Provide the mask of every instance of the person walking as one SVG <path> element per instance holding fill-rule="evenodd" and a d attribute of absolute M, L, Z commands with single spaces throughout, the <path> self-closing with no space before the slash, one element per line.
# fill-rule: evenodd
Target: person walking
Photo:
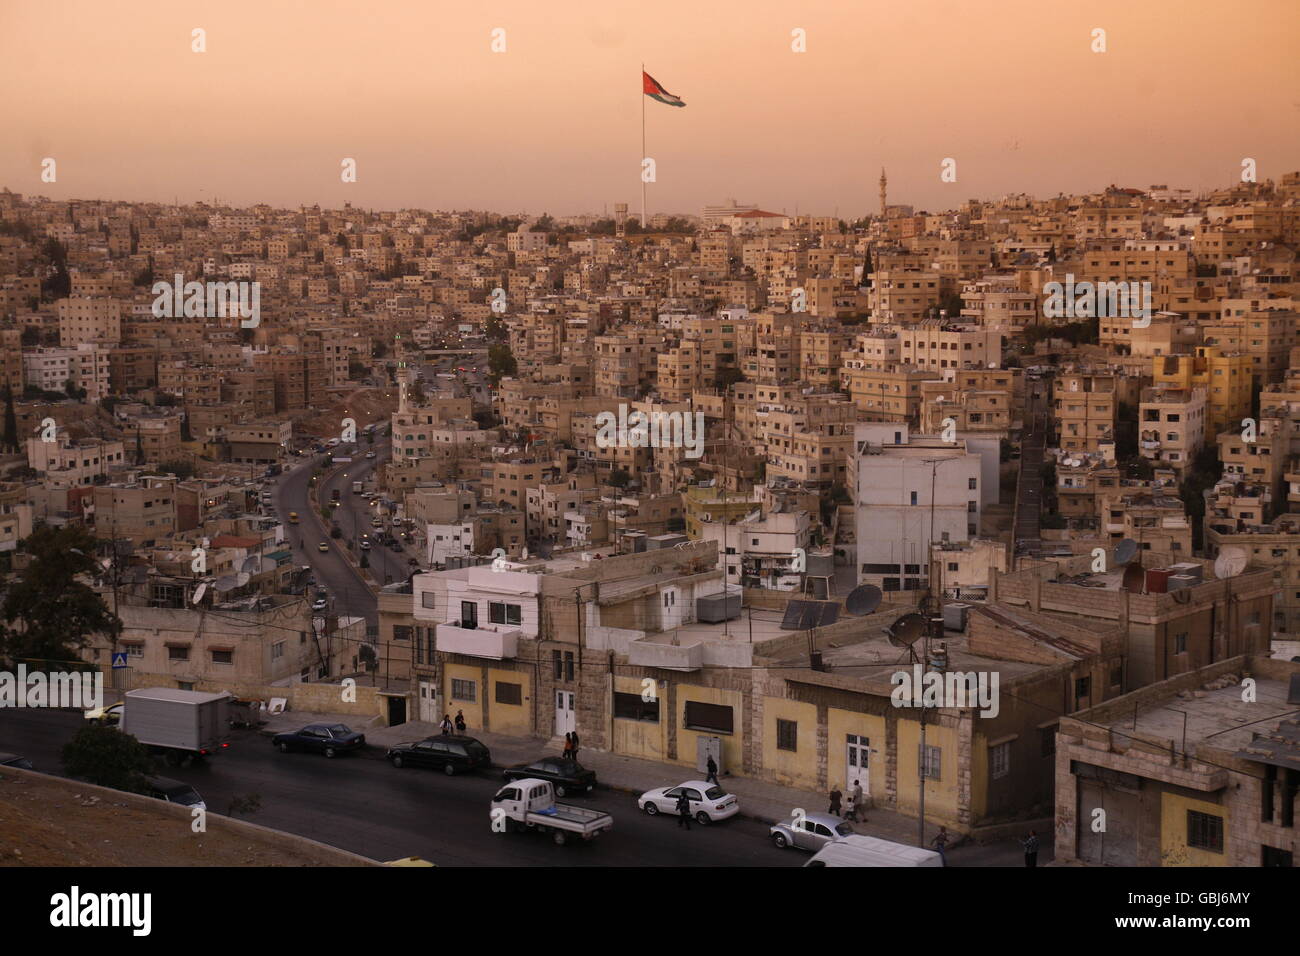
<path fill-rule="evenodd" d="M 443 735 L 450 735 L 453 729 L 452 722 L 449 714 L 445 714 L 440 723 L 440 730 Z"/>
<path fill-rule="evenodd" d="M 579 734 L 575 731 L 571 734 L 572 744 L 571 757 L 576 763 L 579 750 Z"/>
<path fill-rule="evenodd" d="M 829 813 L 840 817 L 842 795 L 841 791 L 834 785 L 829 795 L 830 804 L 828 812 Z"/>
<path fill-rule="evenodd" d="M 457 733 L 463 735 L 466 730 L 466 722 L 463 714 L 463 710 L 458 710 L 455 720 L 455 725 Z"/>
<path fill-rule="evenodd" d="M 863 813 L 863 820 L 860 822 L 865 822 L 865 809 L 863 805 L 864 794 L 858 780 L 854 780 L 852 789 L 848 795 L 847 802 L 847 811 L 844 819 L 859 823 L 859 813 Z"/>
<path fill-rule="evenodd" d="M 942 865 L 946 867 L 946 847 L 949 841 L 949 837 L 945 826 L 940 826 L 938 833 L 930 844 L 936 849 L 940 856 Z"/>
<path fill-rule="evenodd" d="M 1031 830 L 1027 839 L 1021 841 L 1024 849 L 1025 867 L 1036 867 L 1039 842 L 1035 831 Z"/>
<path fill-rule="evenodd" d="M 678 828 L 684 827 L 689 831 L 691 828 L 691 819 L 690 802 L 684 789 L 679 794 L 676 805 L 678 813 Z"/>
<path fill-rule="evenodd" d="M 571 760 L 573 746 L 571 733 L 566 732 L 562 755 L 564 760 Z"/>
<path fill-rule="evenodd" d="M 706 768 L 707 774 L 706 781 L 720 786 L 717 776 L 717 765 L 711 754 L 707 758 Z"/>

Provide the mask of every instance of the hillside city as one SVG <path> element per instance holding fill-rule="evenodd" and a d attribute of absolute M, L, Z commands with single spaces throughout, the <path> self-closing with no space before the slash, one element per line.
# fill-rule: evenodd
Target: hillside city
<path fill-rule="evenodd" d="M 0 191 L 0 668 L 98 671 L 106 689 L 101 710 L 0 710 L 0 755 L 59 776 L 62 747 L 115 706 L 142 688 L 220 696 L 244 716 L 202 771 L 179 759 L 167 774 L 202 792 L 208 808 L 381 861 L 412 856 L 444 865 L 555 863 L 551 841 L 502 841 L 489 801 L 523 800 L 499 822 L 548 829 L 519 790 L 470 776 L 549 781 L 583 838 L 615 826 L 589 849 L 604 863 L 795 865 L 845 831 L 918 848 L 947 865 L 1294 866 L 1300 754 L 1300 171 L 1197 193 L 1174 184 L 1041 198 L 1017 194 L 930 213 L 899 202 L 883 169 L 870 211 L 857 219 L 779 212 L 726 197 L 700 210 L 640 216 L 622 202 L 585 216 L 67 200 Z M 393 790 L 396 769 L 426 759 L 448 773 L 414 778 L 445 804 L 447 826 L 430 832 L 415 795 Z M 350 765 L 276 753 L 278 749 L 357 750 Z"/>

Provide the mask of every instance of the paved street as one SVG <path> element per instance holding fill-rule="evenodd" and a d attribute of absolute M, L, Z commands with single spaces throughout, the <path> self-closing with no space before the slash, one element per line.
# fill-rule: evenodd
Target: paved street
<path fill-rule="evenodd" d="M 766 825 L 740 816 L 721 824 L 679 832 L 672 818 L 650 818 L 636 809 L 632 794 L 601 789 L 573 802 L 614 814 L 614 830 L 591 843 L 557 846 L 542 834 L 493 834 L 488 821 L 489 801 L 501 782 L 496 772 L 449 777 L 434 771 L 392 768 L 379 750 L 333 760 L 309 754 L 278 754 L 267 737 L 250 732 L 236 732 L 229 751 L 204 766 L 166 770 L 166 775 L 192 783 L 214 812 L 225 812 L 232 797 L 259 794 L 262 810 L 247 818 L 252 822 L 305 836 L 379 860 L 418 856 L 441 865 L 697 866 L 797 866 L 807 859 L 800 851 L 777 851 L 768 841 Z M 81 716 L 68 712 L 0 710 L 0 750 L 23 752 L 42 772 L 59 772 L 59 750 L 78 728 Z"/>

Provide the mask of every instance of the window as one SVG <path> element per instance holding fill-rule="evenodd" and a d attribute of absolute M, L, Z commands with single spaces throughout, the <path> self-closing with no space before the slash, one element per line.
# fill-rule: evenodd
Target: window
<path fill-rule="evenodd" d="M 510 683 L 498 681 L 495 685 L 495 702 L 501 704 L 520 705 L 522 701 L 522 684 Z"/>
<path fill-rule="evenodd" d="M 918 504 L 918 492 L 914 491 L 910 493 L 910 504 L 914 506 Z"/>
<path fill-rule="evenodd" d="M 923 748 L 918 744 L 918 763 L 924 778 L 936 780 L 940 779 L 941 754 L 941 748 L 927 745 Z"/>
<path fill-rule="evenodd" d="M 566 651 L 564 655 L 565 675 L 565 680 L 570 681 L 574 680 L 575 674 L 575 662 L 574 653 L 570 651 Z"/>
<path fill-rule="evenodd" d="M 230 650 L 217 650 L 215 649 L 211 651 L 212 663 L 217 664 L 233 664 L 233 652 Z"/>
<path fill-rule="evenodd" d="M 614 718 L 659 723 L 659 701 L 657 697 L 653 700 L 645 701 L 641 694 L 614 692 Z"/>
<path fill-rule="evenodd" d="M 1175 643 L 1174 654 L 1185 654 L 1187 651 L 1187 633 L 1183 632 L 1175 635 Z"/>
<path fill-rule="evenodd" d="M 688 700 L 685 704 L 685 726 L 689 729 L 715 733 L 733 734 L 733 709 L 729 706 Z"/>
<path fill-rule="evenodd" d="M 968 486 L 969 490 L 977 490 L 977 479 L 973 477 L 968 479 Z"/>
<path fill-rule="evenodd" d="M 1080 701 L 1084 700 L 1090 697 L 1090 677 L 1086 676 L 1075 679 L 1075 690 L 1076 704 Z"/>
<path fill-rule="evenodd" d="M 423 592 L 421 596 L 422 607 L 432 609 L 436 607 L 436 594 L 433 592 Z"/>
<path fill-rule="evenodd" d="M 776 743 L 777 749 L 793 752 L 797 752 L 797 722 L 778 718 L 776 722 Z"/>
<path fill-rule="evenodd" d="M 144 655 L 144 644 L 123 644 L 122 646 L 128 657 L 138 657 L 142 658 Z"/>
<path fill-rule="evenodd" d="M 497 624 L 517 625 L 521 623 L 521 605 L 498 602 L 489 603 L 490 621 Z"/>
<path fill-rule="evenodd" d="M 393 625 L 393 641 L 407 641 L 411 639 L 412 627 L 407 625 Z"/>
<path fill-rule="evenodd" d="M 561 653 L 558 649 L 552 650 L 553 672 L 553 679 L 558 681 L 562 679 L 563 675 L 563 667 Z"/>
<path fill-rule="evenodd" d="M 1009 772 L 1011 746 L 1010 741 L 990 747 L 989 751 L 991 776 L 995 779 L 1007 776 Z"/>
<path fill-rule="evenodd" d="M 273 644 L 271 648 L 271 659 L 274 661 L 282 659 L 284 655 L 285 645 L 285 641 L 280 641 Z"/>
<path fill-rule="evenodd" d="M 1057 727 L 1054 725 L 1049 727 L 1039 729 L 1040 739 L 1040 755 L 1045 757 L 1055 755 L 1056 747 L 1056 733 Z"/>
<path fill-rule="evenodd" d="M 452 699 L 472 703 L 476 701 L 476 694 L 477 686 L 475 681 L 452 678 Z"/>
<path fill-rule="evenodd" d="M 1223 854 L 1223 821 L 1222 817 L 1189 810 L 1187 814 L 1187 846 Z"/>
<path fill-rule="evenodd" d="M 168 656 L 169 660 L 178 661 L 189 661 L 189 646 L 168 646 Z"/>

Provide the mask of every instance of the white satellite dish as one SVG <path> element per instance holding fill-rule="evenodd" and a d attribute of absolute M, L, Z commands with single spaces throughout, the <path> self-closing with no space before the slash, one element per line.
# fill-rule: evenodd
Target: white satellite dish
<path fill-rule="evenodd" d="M 1220 579 L 1232 578 L 1240 574 L 1246 567 L 1248 563 L 1248 554 L 1240 547 L 1226 547 L 1221 550 L 1219 556 L 1215 559 L 1214 569 L 1216 577 Z"/>
<path fill-rule="evenodd" d="M 198 604 L 206 592 L 208 586 L 206 582 L 199 585 L 195 590 L 190 603 Z"/>

